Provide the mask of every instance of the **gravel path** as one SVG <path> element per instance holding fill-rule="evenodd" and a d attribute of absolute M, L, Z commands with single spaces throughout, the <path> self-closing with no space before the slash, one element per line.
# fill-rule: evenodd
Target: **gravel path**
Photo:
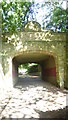
<path fill-rule="evenodd" d="M 68 91 L 67 92 L 64 88 L 64 90 L 60 90 L 60 89 L 56 87 L 51 84 L 41 80 L 40 79 L 38 76 L 29 76 L 25 77 L 19 78 L 19 82 L 16 84 L 15 88 L 12 89 L 12 91 L 5 92 L 5 95 L 0 97 L 0 119 L 5 118 L 65 118 L 66 116 L 66 108 L 65 110 L 66 104 L 66 94 Z"/>

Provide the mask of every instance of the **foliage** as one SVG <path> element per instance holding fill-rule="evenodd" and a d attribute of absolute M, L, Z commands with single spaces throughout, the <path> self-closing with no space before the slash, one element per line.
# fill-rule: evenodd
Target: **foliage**
<path fill-rule="evenodd" d="M 8 3 L 3 1 L 2 4 L 2 31 L 3 33 L 8 32 L 17 32 L 15 31 L 23 29 L 24 24 L 28 22 L 28 19 L 31 6 L 33 3 L 29 2 L 10 2 Z"/>
<path fill-rule="evenodd" d="M 27 64 L 22 64 L 18 67 L 21 69 L 28 69 L 29 65 L 29 63 L 25 63 Z"/>
<path fill-rule="evenodd" d="M 59 7 L 58 8 L 54 8 L 53 13 L 53 14 L 50 19 L 50 21 L 47 25 L 46 27 L 48 28 L 48 27 L 52 28 L 53 26 L 55 29 L 56 30 L 60 30 L 62 32 L 66 32 L 68 28 L 67 23 L 68 25 L 68 18 L 67 13 L 68 9 L 65 10 Z"/>
<path fill-rule="evenodd" d="M 44 29 L 48 29 L 52 30 L 50 29 L 54 28 L 53 31 L 55 28 L 55 31 L 58 30 L 61 32 L 66 32 L 68 29 L 68 17 L 67 12 L 68 14 L 68 9 L 65 10 L 62 8 L 62 2 L 61 3 L 60 5 L 59 2 L 60 4 L 59 0 L 58 2 L 54 2 L 54 0 L 51 1 L 53 2 L 47 1 L 49 2 L 45 2 L 45 1 L 40 3 L 39 1 L 35 3 L 34 0 L 32 1 L 34 2 L 21 2 L 21 0 L 18 1 L 20 2 L 8 2 L 10 3 L 3 1 L 2 4 L 2 33 L 9 32 L 14 32 L 12 33 L 19 31 L 17 30 L 22 30 L 25 24 L 29 22 L 27 21 L 35 21 L 41 24 L 42 28 Z M 62 0 L 61 1 L 64 1 Z"/>
<path fill-rule="evenodd" d="M 34 65 L 28 67 L 28 73 L 31 73 L 38 72 L 38 64 L 34 64 Z"/>
<path fill-rule="evenodd" d="M 20 65 L 19 69 L 20 67 L 21 71 L 23 69 L 27 69 L 28 74 L 29 73 L 38 72 L 38 64 L 32 64 L 28 63 L 26 64 Z"/>
<path fill-rule="evenodd" d="M 43 29 L 54 30 L 56 32 L 57 31 L 62 32 L 66 32 L 68 29 L 68 7 L 65 11 L 65 8 L 64 10 L 62 6 L 63 4 L 63 0 L 61 0 L 61 2 L 57 0 L 57 2 L 55 1 L 45 2 L 45 1 L 41 3 L 39 2 L 36 3 L 31 6 L 32 14 L 32 18 L 30 18 L 40 23 Z"/>

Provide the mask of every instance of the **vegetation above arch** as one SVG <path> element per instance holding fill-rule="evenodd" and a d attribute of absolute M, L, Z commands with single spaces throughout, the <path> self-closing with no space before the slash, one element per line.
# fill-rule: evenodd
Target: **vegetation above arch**
<path fill-rule="evenodd" d="M 63 9 L 62 6 L 63 0 L 61 0 L 61 4 L 58 0 L 58 2 L 56 2 L 52 0 L 53 1 L 47 1 L 49 2 L 45 1 L 40 3 L 41 2 L 36 2 L 33 0 L 33 2 L 27 2 L 29 1 L 23 2 L 20 0 L 18 1 L 20 2 L 13 1 L 15 2 L 9 2 L 3 1 L 2 4 L 2 11 L 1 9 L 2 17 L 2 32 L 3 34 L 7 32 L 11 32 L 13 33 L 18 31 L 19 29 L 20 31 L 23 30 L 25 24 L 26 24 L 30 21 L 35 21 L 41 24 L 42 28 L 45 29 L 52 30 L 56 32 L 56 31 L 63 32 L 67 32 L 68 30 L 68 17 L 67 12 L 68 14 L 68 7 L 67 9 Z"/>
<path fill-rule="evenodd" d="M 3 1 L 2 4 L 2 31 L 3 33 L 8 32 L 16 32 L 18 30 L 22 30 L 24 25 L 24 24 L 28 22 L 28 19 L 30 11 L 31 5 L 34 3 L 32 2 L 33 3 L 29 2 L 10 2 L 8 3 Z"/>

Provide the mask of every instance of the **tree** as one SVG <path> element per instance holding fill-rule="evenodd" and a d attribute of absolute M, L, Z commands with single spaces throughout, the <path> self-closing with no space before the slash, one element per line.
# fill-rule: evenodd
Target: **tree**
<path fill-rule="evenodd" d="M 34 3 L 32 7 L 31 8 L 33 20 L 34 20 L 40 23 L 43 29 L 54 30 L 56 33 L 56 31 L 63 32 L 67 32 L 68 30 L 68 14 L 67 16 L 68 12 L 68 7 L 65 11 L 65 8 L 64 10 L 62 6 L 63 4 L 63 0 L 59 1 L 60 0 L 57 0 L 57 3 L 55 0 L 51 0 L 51 2 L 48 1 L 48 2 L 45 1 L 41 3 L 40 2 Z"/>
<path fill-rule="evenodd" d="M 54 8 L 52 16 L 51 15 L 50 20 L 46 27 L 47 28 L 51 27 L 49 28 L 55 28 L 55 31 L 66 32 L 67 32 L 68 28 L 67 24 L 68 26 L 68 15 L 67 17 L 68 8 L 65 10 L 59 7 L 55 8 Z"/>
<path fill-rule="evenodd" d="M 8 2 L 10 3 L 6 2 L 3 1 L 2 4 L 2 33 L 9 32 L 17 32 L 15 31 L 23 29 L 24 24 L 28 22 L 28 19 L 30 11 L 31 5 L 34 3 L 32 2 L 33 3 L 29 2 Z"/>
<path fill-rule="evenodd" d="M 26 69 L 27 70 L 27 74 L 28 73 L 38 72 L 38 67 L 39 65 L 35 63 L 25 63 L 27 64 L 23 64 L 19 66 L 20 71 L 21 70 Z"/>
<path fill-rule="evenodd" d="M 40 2 L 35 3 L 34 0 L 32 1 L 34 2 L 12 2 L 6 3 L 8 2 L 2 2 L 2 31 L 3 33 L 8 32 L 15 32 L 19 30 L 22 30 L 25 24 L 29 22 L 27 21 L 35 21 L 41 24 L 42 28 L 45 29 L 51 29 L 49 30 L 53 29 L 55 31 L 66 32 L 68 29 L 68 25 L 67 27 L 68 21 L 68 17 L 67 12 L 68 14 L 68 7 L 65 11 L 62 7 L 63 0 L 61 0 L 61 4 L 59 4 L 59 1 L 57 0 L 58 2 L 56 2 L 53 0 L 50 2 L 49 1 L 47 2 L 43 1 L 45 2 L 40 3 Z"/>

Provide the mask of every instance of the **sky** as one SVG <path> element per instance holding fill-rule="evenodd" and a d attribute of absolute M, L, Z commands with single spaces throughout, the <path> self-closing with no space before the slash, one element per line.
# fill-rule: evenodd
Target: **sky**
<path fill-rule="evenodd" d="M 63 4 L 62 6 L 65 10 L 66 8 L 66 1 L 63 1 Z"/>
<path fill-rule="evenodd" d="M 56 2 L 54 1 L 60 1 L 58 2 L 63 1 L 63 5 L 62 6 L 65 10 L 66 8 L 66 1 L 68 0 L 34 0 L 35 2 L 36 3 L 40 3 L 43 2 L 41 3 L 46 2 L 50 1 L 48 2 L 52 1 Z M 31 1 L 32 3 L 33 0 L 23 0 L 24 2 L 27 1 Z M 13 1 L 15 0 L 7 0 L 7 2 Z M 1 3 L 3 0 L 0 0 Z M 20 0 L 16 0 L 14 1 L 18 1 Z"/>
<path fill-rule="evenodd" d="M 57 1 L 61 2 L 62 0 L 34 0 L 36 3 L 40 2 L 38 3 L 43 2 L 49 2 L 47 1 L 51 2 L 49 1 L 55 1 L 53 2 Z M 63 0 L 63 1 L 62 7 L 65 9 L 66 9 L 66 1 L 68 0 Z M 31 0 L 31 1 L 32 1 L 32 0 Z"/>
<path fill-rule="evenodd" d="M 44 27 L 42 26 L 42 18 L 44 18 L 44 15 L 46 15 L 48 13 L 49 9 L 48 9 L 45 6 L 44 9 L 41 9 L 40 7 L 38 14 L 36 15 L 36 19 L 38 23 L 40 23 L 41 24 L 41 27 Z M 38 3 L 40 4 L 45 2 L 48 1 L 48 0 L 34 0 L 36 4 Z M 66 1 L 64 0 L 62 6 L 63 9 L 66 9 Z M 58 0 L 49 0 L 49 3 L 50 1 L 54 1 L 55 2 L 55 1 L 58 1 Z M 61 4 L 61 2 L 62 0 L 59 0 L 59 4 Z M 48 17 L 48 21 L 50 18 Z M 44 14 L 44 13 L 46 13 Z"/>
<path fill-rule="evenodd" d="M 35 4 L 36 3 L 41 3 L 46 2 L 50 1 L 48 2 L 52 1 L 56 2 L 55 1 L 57 2 L 58 1 L 60 2 L 63 1 L 63 5 L 62 6 L 65 10 L 66 8 L 66 2 L 67 0 L 34 0 Z M 31 1 L 32 3 L 33 0 L 22 0 L 25 1 Z M 12 1 L 14 1 L 14 0 L 7 0 L 7 2 Z M 15 1 L 19 1 L 20 0 L 16 0 Z M 1 0 L 1 1 L 2 1 L 3 0 Z"/>

